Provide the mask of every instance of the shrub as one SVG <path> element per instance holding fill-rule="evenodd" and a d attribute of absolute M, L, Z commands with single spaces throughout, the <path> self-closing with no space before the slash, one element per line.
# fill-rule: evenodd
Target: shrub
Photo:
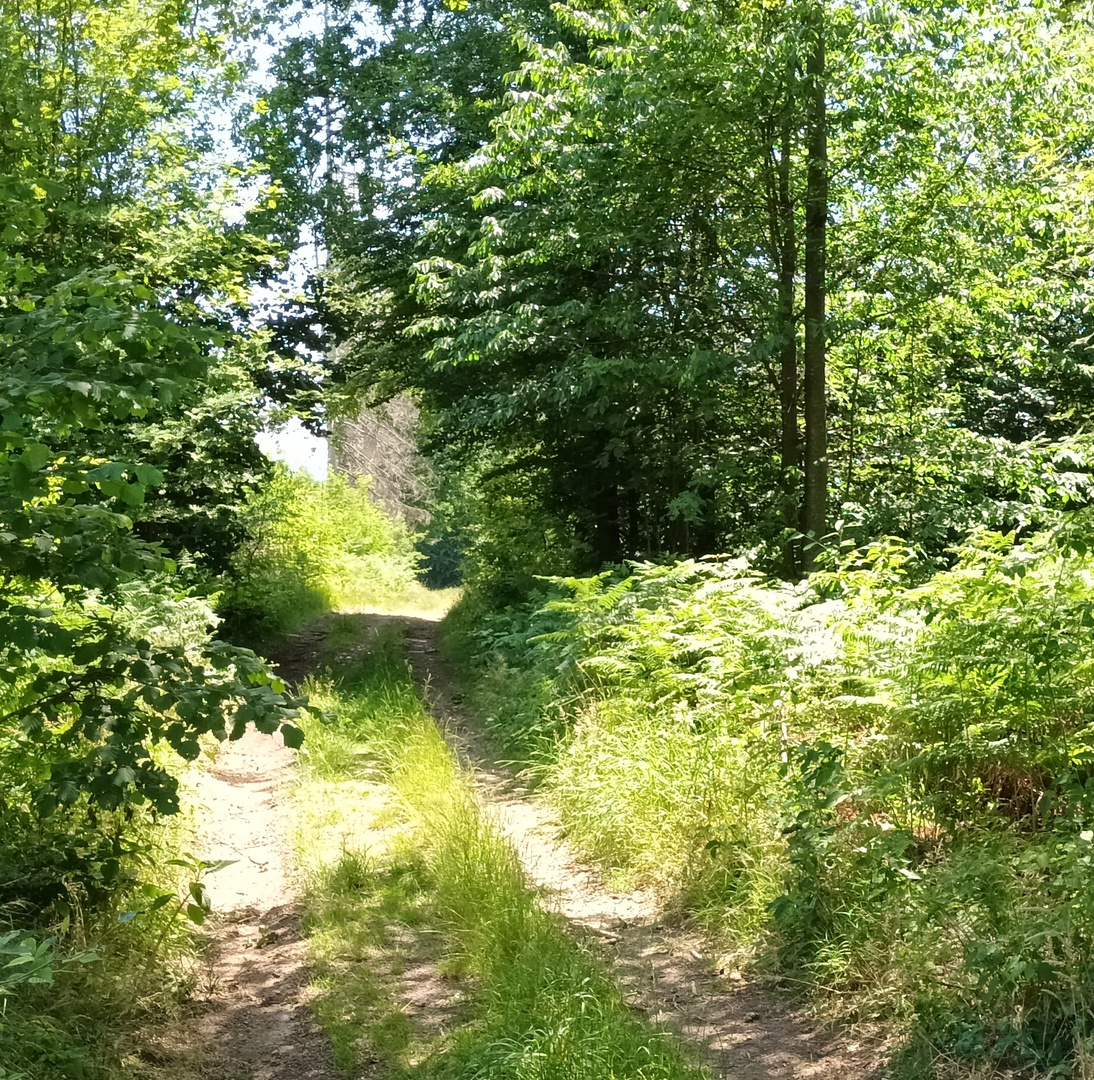
<path fill-rule="evenodd" d="M 1094 906 L 1088 885 L 1094 854 L 1094 561 L 1086 546 L 1091 522 L 1078 514 L 1033 541 L 983 531 L 953 552 L 953 566 L 916 585 L 912 554 L 897 542 L 877 543 L 797 589 L 755 576 L 742 563 L 715 561 L 637 567 L 629 574 L 553 580 L 539 602 L 488 615 L 462 637 L 476 637 L 480 655 L 472 691 L 498 735 L 533 765 L 573 840 L 609 871 L 657 886 L 669 901 L 699 916 L 737 950 L 748 949 L 859 1015 L 903 1017 L 913 1033 L 906 1064 L 928 1047 L 1020 1065 L 1068 1069 L 1094 1044 L 1090 975 L 1094 969 Z"/>
<path fill-rule="evenodd" d="M 392 600 L 414 584 L 418 558 L 411 535 L 369 499 L 367 484 L 351 485 L 345 477 L 335 474 L 323 483 L 279 465 L 268 485 L 252 497 L 243 515 L 248 537 L 234 558 L 232 580 L 219 601 L 230 632 L 264 640 L 290 632 L 338 604 L 356 606 Z"/>

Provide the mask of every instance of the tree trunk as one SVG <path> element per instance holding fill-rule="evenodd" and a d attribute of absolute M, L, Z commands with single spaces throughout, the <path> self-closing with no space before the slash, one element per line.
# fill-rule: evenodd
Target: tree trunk
<path fill-rule="evenodd" d="M 778 169 L 778 213 L 780 229 L 781 249 L 779 256 L 779 318 L 784 339 L 782 345 L 780 363 L 781 447 L 781 467 L 785 473 L 796 472 L 800 464 L 798 421 L 798 370 L 797 339 L 794 310 L 797 248 L 793 205 L 790 192 L 791 128 L 788 118 L 783 128 Z"/>
<path fill-rule="evenodd" d="M 621 548 L 620 511 L 619 489 L 616 483 L 609 482 L 597 492 L 596 504 L 593 509 L 593 527 L 591 541 L 594 557 L 598 567 L 619 562 L 623 554 Z"/>
<path fill-rule="evenodd" d="M 779 320 L 783 339 L 780 354 L 779 384 L 781 445 L 780 462 L 787 523 L 792 529 L 799 510 L 800 439 L 799 434 L 799 377 L 795 304 L 795 285 L 797 266 L 797 240 L 790 180 L 793 135 L 789 114 L 783 124 L 777 172 L 777 212 L 780 247 L 778 254 L 779 273 L 778 296 Z M 795 541 L 789 544 L 785 556 L 785 574 L 792 579 L 798 577 L 800 570 L 800 545 Z"/>
<path fill-rule="evenodd" d="M 807 62 L 807 178 L 805 236 L 804 287 L 803 409 L 805 425 L 805 459 L 801 531 L 814 539 L 805 541 L 803 564 L 806 571 L 811 568 L 818 550 L 815 542 L 827 532 L 827 493 L 828 473 L 827 450 L 825 286 L 828 189 L 824 0 L 815 0 L 809 11 L 810 52 Z"/>

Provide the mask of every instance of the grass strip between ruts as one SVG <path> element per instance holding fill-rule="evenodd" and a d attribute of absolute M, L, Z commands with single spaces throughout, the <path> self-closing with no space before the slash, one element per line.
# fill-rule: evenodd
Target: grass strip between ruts
<path fill-rule="evenodd" d="M 395 631 L 380 635 L 364 650 L 336 628 L 331 640 L 333 673 L 329 681 L 311 686 L 312 700 L 328 712 L 328 723 L 311 720 L 296 800 L 298 849 L 309 876 L 307 924 L 317 977 L 316 1015 L 331 1033 L 339 1066 L 352 1075 L 375 1062 L 386 1076 L 439 1080 L 458 1077 L 498 1080 L 697 1080 L 704 1075 L 668 1038 L 632 1011 L 601 964 L 539 903 L 508 840 L 492 824 L 417 695 Z M 436 984 L 447 988 L 438 1007 L 443 1023 L 406 1005 L 407 973 L 418 973 L 429 966 Z"/>

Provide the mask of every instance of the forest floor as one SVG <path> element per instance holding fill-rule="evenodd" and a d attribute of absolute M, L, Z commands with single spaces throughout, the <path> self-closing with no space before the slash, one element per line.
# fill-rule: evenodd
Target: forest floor
<path fill-rule="evenodd" d="M 598 957 L 615 978 L 629 1007 L 671 1032 L 720 1080 L 866 1080 L 880 1069 L 879 1045 L 803 1015 L 781 994 L 735 970 L 719 966 L 700 936 L 665 918 L 651 893 L 614 891 L 567 846 L 555 817 L 514 770 L 504 765 L 460 703 L 455 677 L 439 653 L 437 619 L 411 615 L 354 614 L 338 616 L 342 640 L 351 621 L 354 639 L 362 643 L 393 626 L 404 636 L 408 659 L 425 701 L 461 764 L 471 773 L 487 814 L 510 840 L 543 900 Z M 167 1026 L 155 1042 L 156 1074 L 184 1080 L 328 1080 L 337 1077 L 327 1037 L 313 1019 L 307 949 L 300 927 L 302 882 L 297 880 L 289 839 L 293 754 L 273 739 L 252 733 L 226 748 L 201 782 L 203 858 L 235 860 L 208 880 L 216 913 L 208 924 L 204 977 L 180 1024 Z M 390 972 L 393 993 L 413 1029 L 426 1036 L 459 1023 L 459 1001 L 429 955 L 404 942 L 404 962 Z M 287 642 L 278 663 L 283 677 L 294 684 L 316 668 L 331 621 L 326 620 Z M 366 1065 L 366 1076 L 382 1075 Z"/>

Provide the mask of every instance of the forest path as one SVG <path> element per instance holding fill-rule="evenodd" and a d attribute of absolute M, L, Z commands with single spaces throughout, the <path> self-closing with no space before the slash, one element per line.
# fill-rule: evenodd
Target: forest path
<path fill-rule="evenodd" d="M 558 912 L 576 932 L 590 942 L 615 975 L 629 1005 L 674 1033 L 685 1044 L 696 1050 L 718 1080 L 865 1080 L 879 1070 L 878 1049 L 858 1042 L 853 1032 L 809 1021 L 773 992 L 733 971 L 714 970 L 713 958 L 703 956 L 704 941 L 679 926 L 665 924 L 654 896 L 641 890 L 623 894 L 606 890 L 598 873 L 569 849 L 553 812 L 537 799 L 515 771 L 502 765 L 472 718 L 460 706 L 454 675 L 439 651 L 437 620 L 403 615 L 355 615 L 366 624 L 398 626 L 405 634 L 408 660 L 431 711 L 476 781 L 487 810 L 513 843 L 531 880 L 543 889 L 546 904 Z"/>
<path fill-rule="evenodd" d="M 530 879 L 542 889 L 545 904 L 560 915 L 613 972 L 628 1004 L 693 1048 L 718 1080 L 865 1080 L 879 1070 L 879 1054 L 845 1030 L 823 1027 L 799 1014 L 777 994 L 733 971 L 716 970 L 701 938 L 664 920 L 654 897 L 645 891 L 614 892 L 568 847 L 552 810 L 539 801 L 516 771 L 503 765 L 472 717 L 461 708 L 454 675 L 440 654 L 438 619 L 414 615 L 364 613 L 335 616 L 356 623 L 356 638 L 363 641 L 392 626 L 404 634 L 407 658 L 429 708 L 476 784 L 487 812 L 514 844 Z M 336 1080 L 328 1040 L 311 1015 L 308 965 L 289 840 L 288 797 L 295 773 L 293 755 L 278 739 L 252 733 L 223 749 L 215 765 L 200 777 L 197 798 L 202 807 L 201 857 L 234 861 L 206 881 L 216 912 L 207 925 L 208 948 L 200 988 L 179 1024 L 169 1025 L 154 1043 L 155 1077 L 173 1080 Z M 325 620 L 288 641 L 279 660 L 280 674 L 294 684 L 315 669 L 334 619 Z M 401 985 L 399 994 L 417 1013 L 428 1012 L 434 996 L 420 1002 Z M 451 1003 L 437 1002 L 438 1018 L 451 1024 Z"/>
<path fill-rule="evenodd" d="M 296 898 L 299 892 L 289 840 L 288 800 L 295 773 L 294 755 L 279 739 L 249 730 L 241 740 L 224 745 L 212 767 L 198 774 L 195 800 L 199 825 L 199 853 L 204 860 L 231 862 L 205 879 L 214 910 L 203 928 L 206 941 L 197 991 L 177 1022 L 167 1025 L 155 1043 L 156 1075 L 176 1080 L 345 1080 L 332 1064 L 328 1038 L 313 1019 L 309 986 L 311 976 Z M 280 667 L 286 678 L 296 681 L 309 671 L 328 627 L 320 624 L 289 640 Z"/>

